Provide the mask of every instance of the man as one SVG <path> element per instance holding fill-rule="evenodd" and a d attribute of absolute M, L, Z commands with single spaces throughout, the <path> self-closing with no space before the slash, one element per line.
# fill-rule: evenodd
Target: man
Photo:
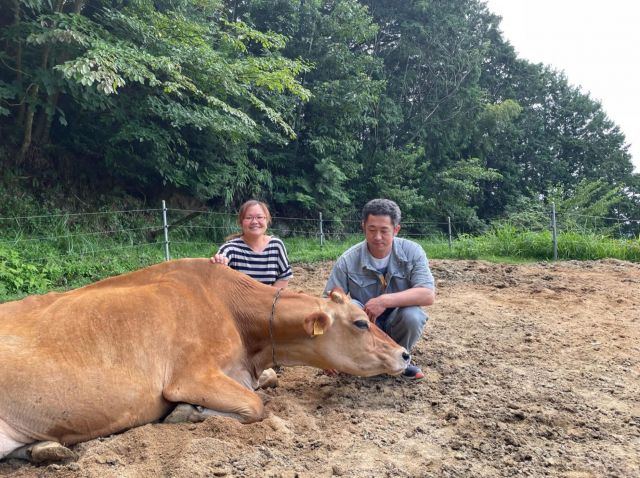
<path fill-rule="evenodd" d="M 425 252 L 420 245 L 412 241 L 396 237 L 400 229 L 401 212 L 397 204 L 389 199 L 373 199 L 365 205 L 362 212 L 362 226 L 365 237 L 364 241 L 353 246 L 340 256 L 335 265 L 325 288 L 326 295 L 335 287 L 339 287 L 351 296 L 352 301 L 366 312 L 370 320 L 375 323 L 399 344 L 410 351 L 422 333 L 428 317 L 420 307 L 433 304 L 435 299 L 435 285 Z M 404 372 L 405 377 L 413 379 L 422 379 L 424 375 L 420 368 L 410 364 Z"/>

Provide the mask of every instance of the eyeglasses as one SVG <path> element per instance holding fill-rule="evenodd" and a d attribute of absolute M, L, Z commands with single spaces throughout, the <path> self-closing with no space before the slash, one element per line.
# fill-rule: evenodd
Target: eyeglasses
<path fill-rule="evenodd" d="M 259 221 L 257 222 L 262 222 L 266 220 L 266 216 L 262 215 L 257 215 L 259 216 L 247 216 L 243 218 L 244 221 L 251 222 L 254 220 Z"/>

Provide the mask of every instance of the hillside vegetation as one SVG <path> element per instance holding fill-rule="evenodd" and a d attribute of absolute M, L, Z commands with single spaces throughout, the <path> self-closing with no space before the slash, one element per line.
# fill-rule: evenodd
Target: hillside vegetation
<path fill-rule="evenodd" d="M 519 208 L 523 200 L 573 197 L 580 182 L 600 180 L 626 195 L 608 215 L 631 218 L 638 209 L 639 177 L 633 173 L 625 137 L 599 103 L 570 83 L 562 72 L 520 59 L 501 33 L 499 19 L 479 0 L 396 1 L 392 0 L 156 0 L 0 0 L 0 161 L 3 186 L 36 198 L 36 203 L 51 202 L 59 209 L 109 207 L 131 197 L 146 205 L 177 197 L 185 204 L 232 210 L 250 196 L 267 200 L 278 216 L 314 217 L 319 210 L 338 218 L 351 218 L 368 198 L 384 196 L 397 200 L 407 218 L 423 221 L 463 220 L 478 231 L 489 221 Z M 1 205 L 3 217 L 13 212 L 8 205 Z"/>

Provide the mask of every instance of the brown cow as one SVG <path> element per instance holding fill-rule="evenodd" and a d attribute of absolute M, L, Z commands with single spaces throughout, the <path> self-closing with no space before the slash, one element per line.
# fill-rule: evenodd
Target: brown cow
<path fill-rule="evenodd" d="M 350 303 L 342 293 L 334 290 L 327 300 L 285 290 L 279 292 L 227 267 L 210 264 L 207 259 L 184 259 L 163 263 L 64 293 L 50 293 L 0 305 L 0 459 L 25 444 L 46 441 L 70 445 L 162 419 L 180 402 L 196 405 L 201 413 L 233 416 L 246 423 L 263 418 L 263 402 L 253 390 L 263 370 L 274 365 L 307 365 L 325 369 L 335 369 L 354 375 L 400 374 L 408 364 L 409 354 L 370 322 L 364 312 Z"/>

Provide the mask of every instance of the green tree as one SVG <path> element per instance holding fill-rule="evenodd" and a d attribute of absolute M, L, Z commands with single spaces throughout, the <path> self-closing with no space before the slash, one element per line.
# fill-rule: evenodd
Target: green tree
<path fill-rule="evenodd" d="M 520 195 L 535 197 L 548 194 L 550 189 L 562 183 L 572 191 L 580 181 L 603 178 L 611 185 L 621 182 L 629 182 L 632 175 L 632 167 L 625 139 L 619 128 L 607 117 L 600 103 L 570 84 L 564 74 L 541 64 L 534 64 L 518 58 L 512 47 L 503 39 L 499 30 L 499 20 L 496 16 L 488 34 L 490 43 L 479 84 L 487 92 L 490 102 L 499 103 L 509 100 L 516 102 L 522 109 L 508 129 L 491 136 L 494 145 L 487 156 L 488 164 L 500 170 L 504 177 L 503 185 L 514 198 Z M 490 201 L 485 203 L 485 215 L 494 207 L 501 210 L 509 201 L 505 198 L 497 203 Z"/>
<path fill-rule="evenodd" d="M 481 192 L 477 197 L 478 215 L 485 219 L 489 219 L 501 216 L 509 205 L 514 204 L 523 194 L 519 186 L 520 176 L 520 170 L 512 155 L 513 148 L 523 141 L 523 131 L 517 120 L 524 110 L 516 101 L 509 99 L 500 102 L 486 105 L 483 111 L 479 114 L 476 122 L 474 134 L 470 143 L 469 154 L 474 154 L 483 159 L 483 164 L 488 168 L 500 173 L 499 181 L 491 180 L 484 182 L 481 187 Z"/>
<path fill-rule="evenodd" d="M 272 137 L 281 141 L 296 138 L 292 127 L 283 117 L 283 97 L 294 96 L 304 102 L 310 95 L 296 78 L 308 68 L 305 63 L 283 57 L 279 52 L 285 45 L 285 38 L 278 33 L 258 31 L 241 22 L 226 21 L 220 2 L 183 0 L 169 2 L 141 0 L 124 4 L 100 0 L 50 3 L 43 2 L 14 2 L 15 22 L 2 30 L 2 37 L 8 46 L 3 53 L 6 67 L 1 70 L 2 97 L 14 92 L 13 103 L 3 129 L 13 121 L 24 131 L 17 140 L 19 164 L 29 157 L 42 156 L 38 150 L 49 142 L 50 130 L 56 144 L 75 155 L 73 169 L 91 173 L 101 172 L 127 184 L 145 185 L 151 190 L 170 186 L 186 189 L 195 195 L 227 202 L 255 178 L 247 154 L 247 145 Z M 256 188 L 268 185 L 270 177 L 257 175 Z M 51 129 L 52 120 L 57 117 L 60 122 Z M 73 129 L 72 135 L 63 127 L 68 125 Z"/>
<path fill-rule="evenodd" d="M 612 186 L 606 179 L 589 180 L 584 179 L 572 188 L 562 185 L 558 185 L 550 190 L 549 201 L 555 203 L 558 216 L 564 229 L 583 229 L 589 232 L 609 233 L 618 229 L 618 223 L 615 219 L 617 208 L 628 200 L 623 186 L 619 185 Z"/>
<path fill-rule="evenodd" d="M 273 199 L 280 209 L 287 208 L 288 214 L 303 215 L 323 210 L 338 218 L 351 209 L 353 182 L 366 173 L 359 162 L 358 153 L 362 149 L 363 139 L 372 125 L 375 105 L 384 87 L 384 81 L 374 79 L 375 72 L 380 70 L 382 63 L 367 50 L 377 30 L 366 8 L 354 0 L 282 0 L 276 1 L 255 0 L 248 2 L 232 2 L 237 15 L 246 16 L 257 29 L 284 31 L 291 37 L 284 52 L 289 58 L 302 58 L 314 67 L 303 75 L 303 85 L 313 93 L 311 99 L 305 103 L 294 101 L 290 108 L 291 121 L 294 125 L 298 141 L 281 145 L 260 145 L 259 162 L 274 173 Z"/>
<path fill-rule="evenodd" d="M 387 196 L 399 201 L 407 220 L 443 222 L 446 215 L 479 229 L 488 221 L 562 191 L 569 197 L 583 190 L 582 182 L 604 181 L 601 187 L 622 188 L 624 200 L 611 206 L 610 213 L 626 219 L 633 218 L 640 191 L 638 175 L 633 173 L 625 137 L 597 102 L 569 83 L 563 73 L 519 59 L 500 31 L 500 20 L 479 0 L 0 0 L 0 41 L 0 162 L 13 178 L 27 178 L 40 189 L 56 184 L 82 185 L 90 195 L 101 190 L 132 192 L 152 199 L 179 191 L 215 206 L 234 207 L 251 195 L 270 201 L 279 215 L 315 216 L 319 209 L 337 219 L 350 217 L 371 197 Z"/>
<path fill-rule="evenodd" d="M 365 169 L 375 169 L 379 161 L 396 161 L 399 151 L 421 151 L 420 156 L 414 158 L 415 168 L 406 167 L 399 176 L 387 176 L 386 181 L 395 182 L 400 189 L 405 184 L 417 184 L 410 194 L 399 195 L 401 206 L 415 219 L 439 219 L 453 213 L 466 218 L 475 218 L 479 184 L 498 180 L 500 176 L 486 166 L 482 157 L 471 147 L 478 119 L 486 104 L 485 96 L 478 84 L 487 47 L 486 34 L 491 25 L 483 3 L 469 0 L 443 1 L 418 1 L 396 2 L 388 0 L 365 1 L 379 26 L 379 32 L 371 49 L 384 60 L 383 78 L 388 85 L 376 109 L 376 121 L 361 156 Z M 373 182 L 361 187 L 363 198 L 376 195 L 379 189 Z M 417 174 L 411 181 L 407 174 Z M 406 162 L 406 156 L 401 153 L 402 162 Z"/>

